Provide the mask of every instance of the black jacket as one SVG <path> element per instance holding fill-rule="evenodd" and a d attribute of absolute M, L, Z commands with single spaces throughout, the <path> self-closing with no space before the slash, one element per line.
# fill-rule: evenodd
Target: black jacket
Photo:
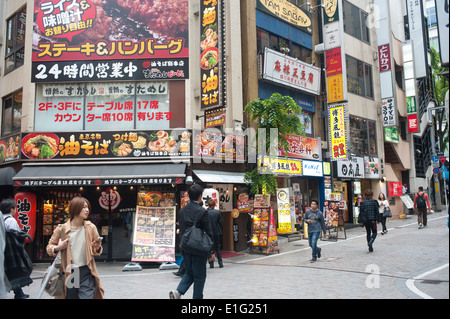
<path fill-rule="evenodd" d="M 206 232 L 211 239 L 213 238 L 213 234 L 211 230 L 210 223 L 207 210 L 201 207 L 199 203 L 194 201 L 190 201 L 187 205 L 180 210 L 180 217 L 179 221 L 180 233 L 180 239 L 188 228 L 192 227 L 194 223 L 195 217 L 198 213 L 197 220 L 197 224 L 196 226 Z"/>
<path fill-rule="evenodd" d="M 208 214 L 210 222 L 213 235 L 216 236 L 222 235 L 222 216 L 219 210 L 212 209 L 208 209 Z"/>
<path fill-rule="evenodd" d="M 368 221 L 380 221 L 379 206 L 378 201 L 373 199 L 364 199 L 360 204 L 360 214 L 365 214 L 367 222 Z"/>

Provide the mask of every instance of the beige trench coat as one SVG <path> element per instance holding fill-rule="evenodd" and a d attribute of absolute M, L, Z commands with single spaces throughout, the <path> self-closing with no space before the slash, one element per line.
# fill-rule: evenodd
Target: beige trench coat
<path fill-rule="evenodd" d="M 98 238 L 99 236 L 96 226 L 89 221 L 85 221 L 84 224 L 85 228 L 86 244 L 87 265 L 95 279 L 96 291 L 95 289 L 94 299 L 104 299 L 104 290 L 100 282 L 94 256 L 100 256 L 104 248 L 100 247 L 99 251 L 94 252 L 92 246 L 92 242 Z M 65 239 L 69 238 L 68 232 L 71 230 L 70 221 L 69 221 L 64 224 L 58 226 L 55 230 L 46 248 L 47 252 L 50 256 L 57 257 L 53 252 L 53 248 L 58 245 L 60 237 L 64 226 L 65 235 Z M 65 283 L 71 274 L 72 256 L 70 246 L 69 244 L 66 250 L 62 255 L 62 264 L 65 274 Z M 64 285 L 64 294 L 60 297 L 56 297 L 56 299 L 65 299 L 67 291 L 66 289 L 66 285 Z"/>

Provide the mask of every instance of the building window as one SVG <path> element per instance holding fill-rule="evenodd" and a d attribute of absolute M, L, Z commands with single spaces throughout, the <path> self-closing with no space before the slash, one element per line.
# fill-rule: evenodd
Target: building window
<path fill-rule="evenodd" d="M 350 117 L 350 151 L 352 155 L 377 156 L 376 130 L 376 122 L 356 117 Z"/>
<path fill-rule="evenodd" d="M 26 6 L 17 13 L 8 19 L 6 23 L 6 28 L 7 32 L 6 37 L 5 66 L 5 73 L 8 73 L 21 66 L 24 64 L 25 46 L 26 17 Z"/>
<path fill-rule="evenodd" d="M 15 133 L 19 133 L 21 130 L 22 103 L 22 91 L 20 91 L 8 96 L 3 99 L 2 108 L 2 133 L 1 131 L 2 136 L 10 135 Z"/>
<path fill-rule="evenodd" d="M 346 55 L 347 75 L 347 79 L 348 91 L 355 94 L 365 97 L 372 98 L 374 97 L 373 88 L 373 77 L 372 66 L 354 58 Z"/>
<path fill-rule="evenodd" d="M 301 61 L 311 64 L 312 56 L 312 51 L 290 40 L 278 36 L 261 29 L 257 29 L 257 46 L 258 54 L 264 54 L 265 48 L 267 47 L 270 49 L 278 51 L 295 58 Z"/>
<path fill-rule="evenodd" d="M 347 1 L 344 1 L 343 4 L 344 28 L 344 32 L 353 36 L 367 43 L 370 43 L 370 34 L 369 29 L 366 23 L 368 16 L 368 14 L 352 4 Z"/>

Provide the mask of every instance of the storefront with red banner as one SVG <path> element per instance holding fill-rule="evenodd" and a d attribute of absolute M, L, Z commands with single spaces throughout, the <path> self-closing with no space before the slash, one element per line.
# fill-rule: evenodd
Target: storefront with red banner
<path fill-rule="evenodd" d="M 175 212 L 180 211 L 181 193 L 189 188 L 185 183 L 187 163 L 191 154 L 190 136 L 191 132 L 187 130 L 167 132 L 162 131 L 143 131 L 138 133 L 134 131 L 102 131 L 87 133 L 64 132 L 23 134 L 21 146 L 22 168 L 13 178 L 17 203 L 24 211 L 18 211 L 17 219 L 22 222 L 23 229 L 28 228 L 33 232 L 30 255 L 34 261 L 45 261 L 50 259 L 45 248 L 55 228 L 68 219 L 68 206 L 73 196 L 81 196 L 88 199 L 92 207 L 89 219 L 97 226 L 100 236 L 104 237 L 103 242 L 104 251 L 100 259 L 109 260 L 130 260 L 133 252 L 133 236 L 136 229 L 135 216 L 138 206 L 161 207 L 174 207 Z M 171 237 L 170 245 L 175 247 L 174 232 L 167 231 L 159 235 Z"/>

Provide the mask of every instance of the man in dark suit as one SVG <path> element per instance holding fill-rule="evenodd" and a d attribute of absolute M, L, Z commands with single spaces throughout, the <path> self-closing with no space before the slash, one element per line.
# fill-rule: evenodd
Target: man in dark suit
<path fill-rule="evenodd" d="M 222 234 L 222 217 L 220 211 L 215 209 L 216 203 L 214 199 L 209 199 L 207 203 L 209 208 L 208 209 L 208 214 L 210 222 L 213 235 L 214 249 L 217 255 L 219 266 L 221 268 L 223 268 L 222 258 L 220 248 L 220 238 Z M 210 268 L 214 268 L 214 260 L 209 262 Z"/>
<path fill-rule="evenodd" d="M 176 290 L 170 291 L 169 296 L 172 299 L 179 299 L 185 294 L 192 284 L 194 285 L 193 299 L 203 299 L 203 292 L 206 279 L 206 266 L 208 257 L 200 256 L 188 253 L 186 251 L 182 251 L 183 257 L 183 262 L 185 269 L 185 273 Z M 200 228 L 209 236 L 213 238 L 207 211 L 200 205 L 202 198 L 203 189 L 200 185 L 196 184 L 191 186 L 188 192 L 190 200 L 188 204 L 180 210 L 179 228 L 180 232 L 180 237 L 182 238 L 186 230 L 193 226 L 195 218 L 197 217 L 196 227 Z"/>

